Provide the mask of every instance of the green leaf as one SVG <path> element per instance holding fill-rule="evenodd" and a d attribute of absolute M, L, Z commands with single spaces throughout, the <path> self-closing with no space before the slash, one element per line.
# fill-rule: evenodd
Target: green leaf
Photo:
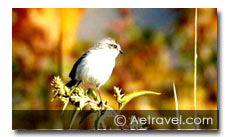
<path fill-rule="evenodd" d="M 94 123 L 95 129 L 97 130 L 99 126 L 100 118 L 104 115 L 104 111 L 103 114 L 101 111 L 99 116 L 98 114 L 98 116 Z"/>
<path fill-rule="evenodd" d="M 99 120 L 101 116 L 98 116 L 94 123 L 95 128 L 97 131 L 99 124 Z"/>
<path fill-rule="evenodd" d="M 150 91 L 146 91 L 142 90 L 144 91 L 135 91 L 125 94 L 121 99 L 120 106 L 120 110 L 124 109 L 123 108 L 128 102 L 136 97 L 143 95 L 150 94 L 156 95 L 160 95 L 161 93 Z"/>
<path fill-rule="evenodd" d="M 97 97 L 96 93 L 91 89 L 88 89 L 87 94 L 92 96 L 96 102 L 98 100 Z"/>

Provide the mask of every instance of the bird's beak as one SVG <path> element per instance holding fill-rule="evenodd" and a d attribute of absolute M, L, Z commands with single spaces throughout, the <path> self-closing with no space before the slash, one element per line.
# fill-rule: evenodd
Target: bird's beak
<path fill-rule="evenodd" d="M 119 50 L 120 54 L 124 54 L 125 52 L 123 50 Z"/>

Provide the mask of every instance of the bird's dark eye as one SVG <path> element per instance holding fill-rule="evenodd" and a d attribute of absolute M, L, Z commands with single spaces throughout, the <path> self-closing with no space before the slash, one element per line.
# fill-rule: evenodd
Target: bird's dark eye
<path fill-rule="evenodd" d="M 113 45 L 114 48 L 117 48 L 117 45 Z"/>

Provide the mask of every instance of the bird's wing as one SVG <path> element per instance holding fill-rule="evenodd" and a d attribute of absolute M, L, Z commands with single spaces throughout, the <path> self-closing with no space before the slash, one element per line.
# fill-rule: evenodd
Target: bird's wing
<path fill-rule="evenodd" d="M 73 67 L 69 75 L 69 76 L 71 79 L 75 79 L 76 73 L 77 68 L 81 61 L 88 55 L 90 51 L 88 50 L 86 51 L 85 51 L 75 63 L 73 66 Z"/>

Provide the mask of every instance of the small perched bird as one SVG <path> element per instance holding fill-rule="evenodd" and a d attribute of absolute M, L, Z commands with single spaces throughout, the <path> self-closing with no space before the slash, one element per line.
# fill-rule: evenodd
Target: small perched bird
<path fill-rule="evenodd" d="M 71 87 L 75 85 L 76 85 L 77 88 L 81 82 L 97 88 L 101 101 L 102 101 L 101 96 L 99 90 L 100 87 L 105 84 L 105 83 L 109 78 L 115 65 L 115 60 L 119 53 L 123 54 L 124 53 L 119 44 L 114 41 L 114 40 L 110 38 L 107 38 L 100 41 L 91 48 L 84 52 L 82 54 L 79 58 L 75 63 L 69 75 L 71 79 L 66 85 L 67 87 Z"/>

